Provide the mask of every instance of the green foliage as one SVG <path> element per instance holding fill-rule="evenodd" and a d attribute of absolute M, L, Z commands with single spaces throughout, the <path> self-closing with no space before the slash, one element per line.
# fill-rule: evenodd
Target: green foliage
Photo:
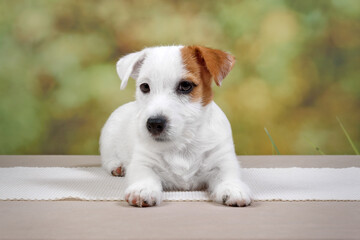
<path fill-rule="evenodd" d="M 316 151 L 322 155 L 326 155 L 320 148 L 320 147 L 316 145 L 308 138 L 305 139 L 313 146 L 313 147 Z"/>
<path fill-rule="evenodd" d="M 278 135 L 276 143 L 282 148 L 281 154 L 313 154 L 313 149 L 304 136 L 308 137 L 328 154 L 352 154 L 334 119 L 338 114 L 346 122 L 352 146 L 360 146 L 360 73 L 359 62 L 360 46 L 359 27 L 360 5 L 357 0 L 320 0 L 222 1 L 209 0 L 185 1 L 146 0 L 128 1 L 107 0 L 101 1 L 72 1 L 21 0 L 17 1 L 0 1 L 0 154 L 98 154 L 98 140 L 101 128 L 109 115 L 116 107 L 134 99 L 134 82 L 130 81 L 126 90 L 119 91 L 120 82 L 115 72 L 115 62 L 123 55 L 152 45 L 199 44 L 228 51 L 236 56 L 237 61 L 234 68 L 220 88 L 214 86 L 215 100 L 225 112 L 231 123 L 237 153 L 256 154 L 269 154 L 272 150 L 262 130 L 265 125 Z"/>
<path fill-rule="evenodd" d="M 280 153 L 273 139 L 270 134 L 266 128 L 264 128 L 265 131 L 269 138 L 271 142 L 273 151 L 273 156 L 274 154 L 274 150 L 278 156 L 279 154 L 280 156 Z"/>
<path fill-rule="evenodd" d="M 348 133 L 342 123 L 338 117 L 336 117 L 338 122 L 339 122 L 340 126 L 342 129 L 346 137 L 354 151 L 356 155 L 359 155 L 359 152 L 356 147 Z"/>

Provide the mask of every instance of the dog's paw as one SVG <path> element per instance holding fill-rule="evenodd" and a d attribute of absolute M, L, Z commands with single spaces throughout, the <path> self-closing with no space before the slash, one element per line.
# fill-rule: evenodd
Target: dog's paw
<path fill-rule="evenodd" d="M 124 177 L 125 175 L 125 168 L 123 163 L 117 159 L 114 160 L 110 159 L 111 160 L 106 159 L 102 159 L 102 165 L 105 170 L 112 175 L 118 177 Z"/>
<path fill-rule="evenodd" d="M 211 195 L 212 199 L 217 202 L 229 206 L 240 207 L 244 207 L 251 204 L 251 193 L 247 185 L 241 182 L 237 181 L 235 182 L 225 182 L 221 183 L 217 186 L 215 188 Z"/>
<path fill-rule="evenodd" d="M 111 173 L 113 176 L 120 177 L 124 177 L 125 175 L 125 168 L 122 166 L 120 166 L 116 168 L 112 170 L 111 169 Z"/>
<path fill-rule="evenodd" d="M 154 187 L 149 184 L 145 183 L 134 183 L 127 188 L 125 192 L 125 199 L 130 205 L 140 207 L 148 207 L 158 205 L 161 203 L 162 197 L 162 193 L 161 189 Z"/>

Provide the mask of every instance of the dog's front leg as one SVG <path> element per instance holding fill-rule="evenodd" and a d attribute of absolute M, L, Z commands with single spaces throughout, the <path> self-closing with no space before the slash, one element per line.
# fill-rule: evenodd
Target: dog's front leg
<path fill-rule="evenodd" d="M 240 167 L 235 154 L 225 154 L 222 158 L 218 160 L 217 169 L 216 167 L 213 174 L 209 180 L 208 185 L 209 186 L 208 190 L 213 201 L 229 206 L 234 206 L 243 207 L 249 205 L 251 202 L 251 194 L 250 190 L 246 184 L 241 180 L 240 175 Z"/>
<path fill-rule="evenodd" d="M 134 159 L 130 164 L 128 168 L 127 173 L 128 186 L 125 192 L 125 199 L 129 204 L 133 206 L 144 207 L 154 206 L 160 204 L 162 199 L 162 188 L 161 181 L 158 175 L 156 175 L 152 168 L 144 161 L 135 161 L 138 159 Z"/>

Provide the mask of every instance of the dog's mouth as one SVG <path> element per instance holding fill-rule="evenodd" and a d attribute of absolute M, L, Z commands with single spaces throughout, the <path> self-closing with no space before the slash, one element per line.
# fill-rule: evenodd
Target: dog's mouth
<path fill-rule="evenodd" d="M 154 140 L 158 142 L 166 142 L 170 141 L 170 139 L 166 137 L 161 136 L 157 136 L 153 138 L 155 139 Z"/>

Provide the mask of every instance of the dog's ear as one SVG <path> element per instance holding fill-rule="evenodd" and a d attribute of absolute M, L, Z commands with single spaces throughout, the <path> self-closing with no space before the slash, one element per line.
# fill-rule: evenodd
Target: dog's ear
<path fill-rule="evenodd" d="M 195 52 L 195 56 L 199 64 L 206 68 L 213 78 L 216 84 L 219 86 L 221 85 L 222 81 L 232 69 L 235 63 L 235 57 L 228 53 L 218 50 L 200 46 L 193 46 Z"/>
<path fill-rule="evenodd" d="M 120 89 L 124 89 L 126 87 L 129 77 L 132 77 L 133 79 L 137 79 L 140 69 L 141 66 L 145 58 L 145 54 L 144 49 L 143 51 L 132 53 L 120 58 L 116 65 L 117 72 L 119 77 L 121 80 L 121 84 Z"/>

